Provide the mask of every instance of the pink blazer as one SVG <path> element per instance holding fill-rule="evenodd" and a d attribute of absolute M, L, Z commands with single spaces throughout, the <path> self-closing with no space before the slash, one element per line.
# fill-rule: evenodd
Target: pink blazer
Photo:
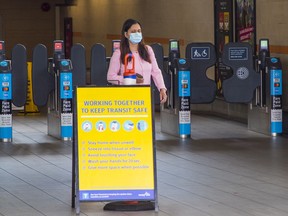
<path fill-rule="evenodd" d="M 151 81 L 151 77 L 152 77 L 155 84 L 159 91 L 161 90 L 159 89 L 165 88 L 166 89 L 163 78 L 162 73 L 158 66 L 155 56 L 155 55 L 151 46 L 146 45 L 146 47 L 150 56 L 151 62 L 151 63 L 147 62 L 142 59 L 137 51 L 132 53 L 134 57 L 135 61 L 135 72 L 143 76 L 144 80 L 143 84 L 147 84 L 150 85 Z M 124 66 L 121 62 L 120 59 L 120 49 L 116 49 L 118 50 L 115 50 L 111 58 L 109 67 L 107 75 L 107 81 L 114 84 L 123 84 L 123 80 Z M 132 63 L 131 60 L 128 64 L 127 68 L 132 68 Z"/>

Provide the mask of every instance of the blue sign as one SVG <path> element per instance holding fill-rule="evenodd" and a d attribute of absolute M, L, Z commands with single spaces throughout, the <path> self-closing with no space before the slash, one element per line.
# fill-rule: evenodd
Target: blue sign
<path fill-rule="evenodd" d="M 179 74 L 179 85 L 178 83 L 179 91 L 179 96 L 181 97 L 190 96 L 190 71 L 179 71 L 178 76 Z"/>
<path fill-rule="evenodd" d="M 248 60 L 248 48 L 246 47 L 233 47 L 229 48 L 229 60 Z"/>
<path fill-rule="evenodd" d="M 277 95 L 282 95 L 282 70 L 271 70 L 270 73 L 270 91 L 272 96 Z"/>
<path fill-rule="evenodd" d="M 271 123 L 270 127 L 271 129 L 271 133 L 282 133 L 283 116 L 282 115 L 282 70 L 280 69 L 270 70 L 270 85 L 271 105 Z M 274 60 L 270 59 L 272 60 L 270 61 L 276 61 Z"/>
<path fill-rule="evenodd" d="M 182 65 L 186 64 L 186 60 L 184 59 L 179 59 L 179 64 L 183 64 Z"/>
<path fill-rule="evenodd" d="M 73 96 L 72 87 L 72 73 L 70 72 L 64 72 L 60 73 L 60 89 L 61 109 L 61 137 L 64 138 L 71 138 L 73 134 L 73 123 L 72 100 Z M 65 60 L 61 62 L 65 64 Z"/>
<path fill-rule="evenodd" d="M 179 105 L 179 135 L 182 136 L 190 135 L 191 133 L 191 124 L 190 105 L 190 84 L 191 86 L 190 77 L 190 71 L 179 71 L 178 74 L 178 83 Z"/>
<path fill-rule="evenodd" d="M 10 70 L 9 72 L 5 73 L 0 73 L 1 90 L 0 93 L 0 139 L 12 139 L 12 75 Z M 1 66 L 3 66 L 7 67 L 9 63 L 5 61 L 1 61 Z"/>
<path fill-rule="evenodd" d="M 80 201 L 89 201 L 118 200 L 152 200 L 156 197 L 155 196 L 154 190 L 147 190 L 140 189 L 136 190 L 94 190 L 80 191 L 80 193 L 79 197 Z"/>
<path fill-rule="evenodd" d="M 3 100 L 11 100 L 12 98 L 12 77 L 11 73 L 2 73 L 1 75 L 0 73 L 1 87 L 2 91 L 1 89 L 0 99 Z"/>
<path fill-rule="evenodd" d="M 192 47 L 191 50 L 191 59 L 198 60 L 209 60 L 210 58 L 210 47 Z"/>
<path fill-rule="evenodd" d="M 271 62 L 274 63 L 278 63 L 278 59 L 276 58 L 271 58 Z"/>

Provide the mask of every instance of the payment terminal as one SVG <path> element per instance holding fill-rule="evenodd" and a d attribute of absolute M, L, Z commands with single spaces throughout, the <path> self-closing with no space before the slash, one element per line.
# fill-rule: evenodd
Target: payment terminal
<path fill-rule="evenodd" d="M 260 39 L 259 42 L 259 63 L 258 61 L 259 66 L 259 70 L 261 78 L 260 98 L 260 102 L 261 106 L 262 107 L 266 105 L 266 74 L 267 58 L 271 57 L 270 56 L 269 40 L 267 39 Z"/>

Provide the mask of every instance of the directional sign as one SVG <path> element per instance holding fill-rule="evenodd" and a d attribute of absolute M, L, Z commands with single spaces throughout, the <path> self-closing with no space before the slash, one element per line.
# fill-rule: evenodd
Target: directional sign
<path fill-rule="evenodd" d="M 210 47 L 192 47 L 191 50 L 192 56 L 191 54 L 191 59 L 198 60 L 205 60 L 210 59 Z"/>

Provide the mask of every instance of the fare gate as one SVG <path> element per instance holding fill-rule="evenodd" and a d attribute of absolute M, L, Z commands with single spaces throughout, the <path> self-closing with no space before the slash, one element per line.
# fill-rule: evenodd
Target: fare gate
<path fill-rule="evenodd" d="M 261 109 L 268 110 L 270 119 L 269 123 L 273 124 L 270 128 L 276 128 L 279 134 L 281 124 L 278 122 L 282 121 L 282 108 L 280 95 L 282 91 L 279 86 L 281 85 L 279 79 L 282 83 L 282 77 L 278 74 L 281 74 L 280 60 L 271 59 L 267 67 L 271 76 L 269 78 L 262 70 L 263 76 L 259 71 L 255 69 L 251 46 L 247 43 L 229 43 L 224 46 L 222 60 L 224 64 L 232 68 L 233 72 L 233 76 L 223 81 L 223 90 L 224 100 L 229 103 L 240 103 L 249 104 L 250 110 L 252 106 L 251 104 L 253 100 L 257 95 L 258 90 L 261 89 L 263 101 L 268 100 L 269 106 Z M 189 62 L 189 69 L 191 76 L 191 88 L 190 104 L 199 104 L 212 103 L 216 96 L 216 82 L 208 78 L 206 74 L 207 69 L 216 63 L 215 47 L 210 43 L 191 43 L 186 46 L 186 57 L 185 61 Z M 180 117 L 179 112 L 182 106 L 176 102 L 175 105 L 161 110 L 161 130 L 166 133 L 178 136 L 183 137 L 179 125 L 183 118 Z M 249 111 L 250 115 L 257 117 L 253 118 L 248 118 L 248 128 L 252 130 L 255 124 L 259 124 L 254 120 L 258 117 L 254 113 L 258 111 L 253 107 L 253 112 Z M 176 78 L 172 79 L 172 91 L 176 91 L 181 84 Z M 181 72 L 175 65 L 171 73 L 175 73 L 172 77 L 178 77 Z M 168 99 L 171 101 L 177 101 L 177 94 L 172 94 L 172 98 Z M 266 89 L 270 89 L 271 93 L 268 98 L 264 97 L 268 94 Z M 171 122 L 178 122 L 178 124 L 168 124 Z M 176 58 L 173 61 L 181 60 Z M 270 127 L 265 126 L 266 130 Z M 268 84 L 263 85 L 263 82 Z M 171 65 L 175 64 L 170 62 Z M 265 56 L 268 56 L 266 52 Z M 263 68 L 263 62 L 261 67 Z"/>
<path fill-rule="evenodd" d="M 254 63 L 251 45 L 247 43 L 229 43 L 224 46 L 222 62 L 226 65 L 232 68 L 234 74 L 229 78 L 223 81 L 223 94 L 226 101 L 230 103 L 250 103 L 253 99 L 256 88 L 260 85 L 260 74 L 254 70 Z"/>
<path fill-rule="evenodd" d="M 72 65 L 70 59 L 65 59 L 64 52 L 64 46 L 63 41 L 55 40 L 53 44 L 54 48 L 53 58 L 47 58 L 47 49 L 43 44 L 39 44 L 34 48 L 33 53 L 32 79 L 33 85 L 33 92 L 35 92 L 33 99 L 36 106 L 44 106 L 48 104 L 48 112 L 47 116 L 48 126 L 48 134 L 57 138 L 59 138 L 65 141 L 72 139 L 73 133 L 73 124 L 72 101 L 72 90 L 73 86 L 72 75 Z"/>
<path fill-rule="evenodd" d="M 156 60 L 159 67 L 162 72 L 163 79 L 167 89 L 167 94 L 170 94 L 171 84 L 170 80 L 171 78 L 168 73 L 165 72 L 164 54 L 163 48 L 161 44 L 157 43 L 153 44 L 151 44 L 151 46 L 155 54 Z M 154 103 L 156 104 L 160 104 L 159 93 L 159 91 L 155 85 L 153 78 L 151 81 L 152 89 L 154 89 Z"/>
<path fill-rule="evenodd" d="M 216 56 L 215 47 L 210 43 L 191 43 L 186 46 L 186 59 L 190 62 L 191 76 L 192 77 L 191 82 L 191 103 L 194 104 L 212 103 L 216 96 L 216 82 L 208 78 L 206 74 L 207 69 L 215 65 L 216 61 Z"/>
<path fill-rule="evenodd" d="M 282 100 L 282 88 L 283 84 L 282 79 L 282 67 L 281 63 L 280 58 L 270 57 L 269 39 L 260 39 L 259 44 L 259 55 L 257 63 L 257 70 L 261 76 L 261 84 L 257 92 L 255 100 L 251 104 L 248 111 L 248 128 L 251 130 L 269 135 L 276 136 L 283 132 L 283 123 Z"/>
<path fill-rule="evenodd" d="M 5 42 L 0 40 L 0 69 L 1 85 L 0 100 L 1 104 L 0 109 L 1 116 L 0 121 L 0 141 L 5 142 L 12 142 L 12 103 L 18 107 L 24 106 L 26 102 L 27 98 L 27 72 L 26 53 L 26 49 L 23 45 L 19 44 L 15 45 L 12 51 L 12 56 L 11 60 L 6 60 L 5 47 Z"/>
<path fill-rule="evenodd" d="M 175 43 L 175 40 L 170 40 L 169 63 L 173 79 L 172 80 L 172 92 L 171 97 L 169 100 L 173 102 L 171 107 L 165 108 L 161 110 L 161 130 L 166 133 L 178 136 L 182 138 L 190 137 L 191 131 L 190 104 L 196 104 L 209 103 L 213 102 L 216 96 L 216 83 L 207 77 L 206 71 L 216 63 L 216 58 L 215 47 L 210 43 L 191 43 L 186 46 L 186 59 L 180 58 L 179 43 Z M 171 122 L 175 122 L 175 124 L 171 124 Z M 188 110 L 189 116 L 187 113 Z"/>

